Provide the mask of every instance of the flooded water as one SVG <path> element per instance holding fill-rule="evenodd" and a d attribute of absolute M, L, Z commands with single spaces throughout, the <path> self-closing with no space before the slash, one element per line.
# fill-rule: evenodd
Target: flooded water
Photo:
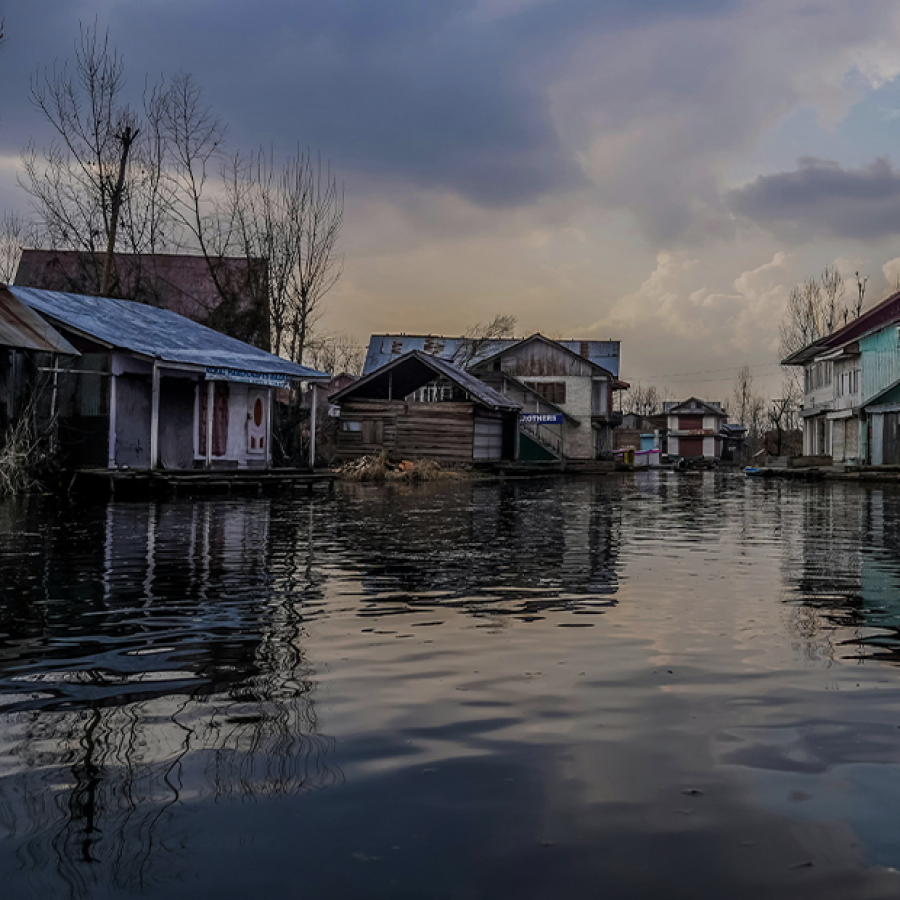
<path fill-rule="evenodd" d="M 896 489 L 754 481 L 737 476 L 641 473 L 620 478 L 338 487 L 335 495 L 296 499 L 117 503 L 77 509 L 38 499 L 0 506 L 0 891 L 5 898 L 359 898 L 883 898 L 900 896 L 900 496 Z"/>

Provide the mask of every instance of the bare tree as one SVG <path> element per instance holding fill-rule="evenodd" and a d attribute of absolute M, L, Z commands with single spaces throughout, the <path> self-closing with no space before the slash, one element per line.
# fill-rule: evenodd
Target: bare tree
<path fill-rule="evenodd" d="M 784 379 L 782 386 L 782 395 L 772 400 L 768 412 L 768 420 L 775 434 L 776 445 L 775 454 L 781 456 L 784 448 L 786 434 L 797 429 L 797 413 L 801 404 L 797 381 L 793 379 Z"/>
<path fill-rule="evenodd" d="M 486 323 L 477 323 L 466 330 L 450 358 L 459 367 L 466 368 L 489 348 L 491 344 L 501 339 L 512 337 L 517 323 L 516 317 L 512 315 L 496 314 L 493 319 Z"/>
<path fill-rule="evenodd" d="M 783 358 L 835 331 L 847 322 L 850 310 L 845 301 L 845 288 L 843 279 L 836 267 L 826 267 L 819 278 L 809 277 L 791 290 L 785 311 L 780 322 L 781 354 Z M 861 299 L 856 311 L 857 317 L 861 310 Z"/>
<path fill-rule="evenodd" d="M 139 252 L 147 248 L 147 236 L 159 235 L 161 220 L 168 213 L 159 196 L 163 148 L 152 141 L 156 121 L 161 112 L 163 92 L 161 87 L 145 91 L 143 110 L 134 110 L 125 101 L 124 61 L 95 23 L 92 27 L 82 26 L 75 44 L 74 64 L 55 65 L 32 78 L 31 100 L 53 128 L 57 138 L 40 154 L 32 144 L 23 155 L 24 176 L 19 182 L 28 193 L 42 226 L 44 240 L 51 248 L 79 250 L 89 255 L 95 270 L 95 290 L 104 295 L 115 291 L 114 253 L 119 246 Z M 142 122 L 151 122 L 146 130 Z"/>
<path fill-rule="evenodd" d="M 868 278 L 868 276 L 862 277 L 858 271 L 855 273 L 858 292 L 857 302 L 855 308 L 855 315 L 857 319 L 861 315 Z"/>
<path fill-rule="evenodd" d="M 307 151 L 296 151 L 282 167 L 276 166 L 273 152 L 224 157 L 225 127 L 206 103 L 194 77 L 183 73 L 155 84 L 146 83 L 139 110 L 126 103 L 124 60 L 95 25 L 81 28 L 73 62 L 39 73 L 32 81 L 32 100 L 57 133 L 54 142 L 40 154 L 33 145 L 24 152 L 22 186 L 30 195 L 42 230 L 38 242 L 52 249 L 79 251 L 78 270 L 70 289 L 154 301 L 154 286 L 141 270 L 140 255 L 188 248 L 202 255 L 216 292 L 205 324 L 234 333 L 299 362 L 326 295 L 341 275 L 342 260 L 336 250 L 345 210 L 343 191 L 329 165 Z M 128 284 L 115 272 L 115 252 L 131 253 Z M 247 258 L 244 268 L 231 265 L 233 254 Z"/>
<path fill-rule="evenodd" d="M 352 338 L 346 335 L 337 335 L 313 335 L 307 339 L 303 363 L 313 368 L 333 375 L 344 374 L 361 375 L 365 359 L 365 349 Z"/>
<path fill-rule="evenodd" d="M 22 215 L 12 212 L 5 212 L 0 220 L 0 283 L 12 283 L 18 267 L 22 247 L 34 241 L 34 225 Z"/>
<path fill-rule="evenodd" d="M 748 452 L 752 454 L 759 448 L 765 428 L 766 414 L 766 404 L 764 399 L 754 391 L 754 385 L 752 376 L 749 366 L 744 366 L 737 374 L 733 391 L 731 408 L 737 422 L 746 429 L 746 439 Z"/>
<path fill-rule="evenodd" d="M 296 361 L 302 360 L 320 312 L 322 300 L 340 277 L 343 262 L 337 252 L 337 243 L 343 220 L 344 194 L 329 166 L 307 151 L 297 150 L 280 169 L 275 162 L 273 152 L 260 149 L 252 158 L 234 156 L 227 173 L 227 209 L 220 210 L 220 221 L 226 223 L 242 253 L 248 257 L 266 257 L 269 267 L 267 296 L 274 350 Z M 227 229 L 220 225 L 220 234 Z"/>
<path fill-rule="evenodd" d="M 845 293 L 844 282 L 839 270 L 834 266 L 824 268 L 820 280 L 824 302 L 825 333 L 831 333 L 843 324 L 842 317 L 846 322 L 846 305 L 844 301 Z"/>
<path fill-rule="evenodd" d="M 637 382 L 630 387 L 624 394 L 622 398 L 622 406 L 624 414 L 634 414 L 644 416 L 653 415 L 661 409 L 661 398 L 657 388 L 653 385 L 647 385 Z"/>

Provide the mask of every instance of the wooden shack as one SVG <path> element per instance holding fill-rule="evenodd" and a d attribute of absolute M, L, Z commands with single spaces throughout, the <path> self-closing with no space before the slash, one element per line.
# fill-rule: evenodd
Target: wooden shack
<path fill-rule="evenodd" d="M 515 459 L 519 405 L 454 364 L 417 350 L 413 350 L 378 369 L 331 397 L 331 402 L 340 408 L 339 425 L 335 442 L 337 458 L 346 459 L 382 452 L 401 457 L 429 457 L 445 462 L 471 462 Z M 433 387 L 424 395 L 440 399 L 416 400 L 427 386 Z"/>
<path fill-rule="evenodd" d="M 50 384 L 51 417 L 57 421 L 60 461 L 70 469 L 124 469 L 267 468 L 271 462 L 273 392 L 294 382 L 328 383 L 328 375 L 286 360 L 197 323 L 174 312 L 131 301 L 9 286 L 0 289 L 0 320 L 8 330 L 14 323 L 11 312 L 23 308 L 67 343 L 39 369 Z M 73 356 L 58 358 L 68 347 Z"/>

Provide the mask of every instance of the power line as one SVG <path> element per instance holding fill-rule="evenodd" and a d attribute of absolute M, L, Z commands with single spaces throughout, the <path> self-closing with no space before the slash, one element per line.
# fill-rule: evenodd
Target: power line
<path fill-rule="evenodd" d="M 742 365 L 712 369 L 662 374 L 643 376 L 646 379 L 657 379 L 679 377 L 684 377 L 702 374 L 707 374 L 719 372 L 739 371 L 744 368 L 754 369 L 775 368 L 780 368 L 780 363 L 768 363 L 764 364 L 756 364 L 744 366 Z"/>

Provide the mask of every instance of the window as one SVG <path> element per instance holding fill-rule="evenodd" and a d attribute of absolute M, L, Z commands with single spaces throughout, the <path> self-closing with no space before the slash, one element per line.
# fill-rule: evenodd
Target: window
<path fill-rule="evenodd" d="M 527 387 L 549 402 L 559 405 L 564 405 L 566 402 L 566 386 L 565 382 L 523 382 Z"/>
<path fill-rule="evenodd" d="M 359 421 L 341 421 L 341 430 L 345 432 L 362 432 L 362 423 Z"/>

